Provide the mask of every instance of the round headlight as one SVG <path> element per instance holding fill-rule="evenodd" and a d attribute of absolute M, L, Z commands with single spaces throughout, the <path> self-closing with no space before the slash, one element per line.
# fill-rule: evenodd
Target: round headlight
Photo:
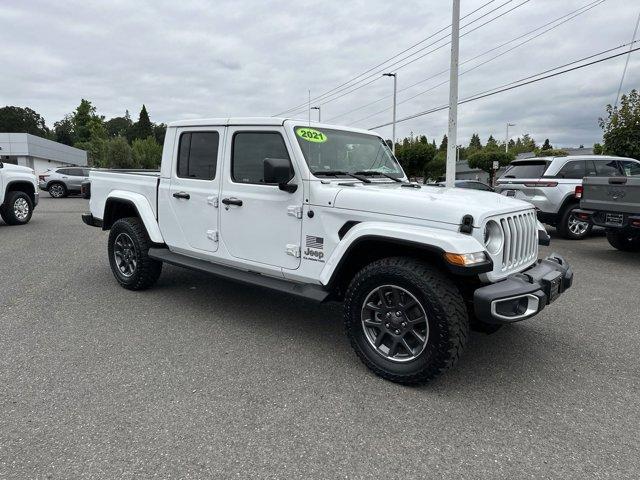
<path fill-rule="evenodd" d="M 502 230 L 496 221 L 491 220 L 485 225 L 484 236 L 484 243 L 485 247 L 490 254 L 494 255 L 500 252 L 502 248 L 503 244 L 503 234 Z"/>

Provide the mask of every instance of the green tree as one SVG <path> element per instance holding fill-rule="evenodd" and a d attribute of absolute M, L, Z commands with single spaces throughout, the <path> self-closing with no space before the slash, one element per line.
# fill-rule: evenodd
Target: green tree
<path fill-rule="evenodd" d="M 411 139 L 405 139 L 409 141 L 403 143 L 401 147 L 397 149 L 396 154 L 406 174 L 410 177 L 416 177 L 422 175 L 426 164 L 432 160 L 436 153 L 436 152 L 432 144 L 428 143 L 428 141 L 411 141 Z"/>
<path fill-rule="evenodd" d="M 145 139 L 150 136 L 154 136 L 153 126 L 151 122 L 145 105 L 143 104 L 142 108 L 140 112 L 138 121 L 134 125 L 132 129 L 132 135 L 130 141 L 137 139 Z"/>
<path fill-rule="evenodd" d="M 482 150 L 482 144 L 479 136 L 477 133 L 473 133 L 468 148 L 473 151 L 478 151 Z"/>
<path fill-rule="evenodd" d="M 133 161 L 131 148 L 125 138 L 121 137 L 115 137 L 117 138 L 107 140 L 106 151 L 106 167 L 111 168 L 135 168 L 136 166 Z"/>
<path fill-rule="evenodd" d="M 446 134 L 443 137 L 438 150 L 441 151 L 446 151 L 448 147 L 448 138 Z"/>
<path fill-rule="evenodd" d="M 500 149 L 500 145 L 498 143 L 492 135 L 490 135 L 487 141 L 485 148 L 489 150 L 498 150 Z"/>
<path fill-rule="evenodd" d="M 490 174 L 490 183 L 493 184 L 496 169 L 494 169 L 494 162 L 498 162 L 498 168 L 508 165 L 515 157 L 511 152 L 507 153 L 507 152 L 497 150 L 493 151 L 486 150 L 486 151 L 477 152 L 471 155 L 468 160 L 468 163 L 471 168 L 478 168 Z"/>
<path fill-rule="evenodd" d="M 148 169 L 157 169 L 160 165 L 162 154 L 162 146 L 158 144 L 152 136 L 145 139 L 135 139 L 132 145 L 132 153 L 133 163 L 138 167 Z"/>
<path fill-rule="evenodd" d="M 26 133 L 45 138 L 49 136 L 49 130 L 46 126 L 44 118 L 39 114 L 30 108 L 26 107 L 25 108 L 13 106 L 6 106 L 0 109 L 0 132 L 9 133 Z"/>
<path fill-rule="evenodd" d="M 445 175 L 446 167 L 446 151 L 438 151 L 434 157 L 424 165 L 423 171 L 424 183 L 428 183 L 428 181 L 434 182 L 439 181 Z"/>
<path fill-rule="evenodd" d="M 153 128 L 154 136 L 156 141 L 159 145 L 163 145 L 166 133 L 167 125 L 163 123 L 159 123 L 161 124 L 154 124 Z"/>
<path fill-rule="evenodd" d="M 604 150 L 603 146 L 599 143 L 594 143 L 593 147 L 593 151 L 594 155 L 600 155 L 604 154 Z"/>
<path fill-rule="evenodd" d="M 625 94 L 621 98 L 619 107 L 613 107 L 607 104 L 606 111 L 607 117 L 599 119 L 599 124 L 603 131 L 604 149 L 607 154 L 640 159 L 640 93 L 634 88 L 629 94 Z"/>
<path fill-rule="evenodd" d="M 550 143 L 548 138 L 546 139 L 545 140 L 543 145 L 541 148 L 542 151 L 551 150 L 553 150 L 553 146 Z"/>
<path fill-rule="evenodd" d="M 525 133 L 522 138 L 522 146 L 523 152 L 534 152 L 537 147 L 535 140 L 527 133 Z"/>
<path fill-rule="evenodd" d="M 97 118 L 99 118 L 96 113 L 96 108 L 91 103 L 91 102 L 85 99 L 81 99 L 80 105 L 76 109 L 72 115 L 73 138 L 74 144 L 90 141 L 91 133 L 91 123 Z"/>
<path fill-rule="evenodd" d="M 112 118 L 105 123 L 106 132 L 109 137 L 112 138 L 119 136 L 126 137 L 129 135 L 133 125 L 128 110 L 127 110 L 124 117 L 116 117 Z"/>
<path fill-rule="evenodd" d="M 73 144 L 73 123 L 71 114 L 67 114 L 63 119 L 58 121 L 54 123 L 53 135 L 53 139 L 57 142 L 67 145 L 72 146 Z"/>
<path fill-rule="evenodd" d="M 102 167 L 106 165 L 107 161 L 106 155 L 107 153 L 107 135 L 105 127 L 101 117 L 95 116 L 88 122 L 89 136 L 89 140 L 81 142 L 76 142 L 74 146 L 87 151 L 88 161 L 89 165 L 93 167 Z"/>
<path fill-rule="evenodd" d="M 560 149 L 547 149 L 549 150 L 540 149 L 535 152 L 537 157 L 561 157 L 568 156 L 568 152 L 564 150 Z"/>

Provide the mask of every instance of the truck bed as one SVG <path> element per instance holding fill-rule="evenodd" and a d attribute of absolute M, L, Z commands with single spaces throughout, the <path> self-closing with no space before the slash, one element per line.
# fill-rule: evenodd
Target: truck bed
<path fill-rule="evenodd" d="M 111 170 L 91 170 L 89 178 L 91 185 L 90 211 L 97 218 L 101 218 L 105 203 L 107 199 L 112 192 L 126 192 L 132 195 L 141 195 L 146 198 L 155 216 L 157 217 L 157 198 L 158 186 L 160 179 L 160 172 L 156 170 L 125 169 Z"/>
<path fill-rule="evenodd" d="M 589 210 L 617 212 L 633 214 L 640 214 L 640 177 L 586 177 L 583 182 L 583 194 L 581 202 L 581 208 Z"/>

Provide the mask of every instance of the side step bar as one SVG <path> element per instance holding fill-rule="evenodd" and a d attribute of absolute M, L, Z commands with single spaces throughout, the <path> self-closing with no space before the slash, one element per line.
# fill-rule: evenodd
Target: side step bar
<path fill-rule="evenodd" d="M 259 286 L 305 298 L 319 302 L 325 301 L 329 295 L 328 291 L 318 285 L 297 283 L 264 275 L 254 272 L 248 272 L 198 259 L 172 252 L 167 248 L 150 248 L 148 254 L 151 258 L 174 265 L 207 273 L 234 281 Z"/>

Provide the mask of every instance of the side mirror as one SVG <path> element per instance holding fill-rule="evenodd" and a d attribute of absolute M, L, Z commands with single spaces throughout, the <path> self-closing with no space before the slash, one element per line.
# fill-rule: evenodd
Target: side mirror
<path fill-rule="evenodd" d="M 280 190 L 286 191 L 293 194 L 297 189 L 297 185 L 287 183 L 294 177 L 290 162 L 288 159 L 273 158 L 265 158 L 263 164 L 264 172 L 263 176 L 265 184 L 277 184 Z"/>

